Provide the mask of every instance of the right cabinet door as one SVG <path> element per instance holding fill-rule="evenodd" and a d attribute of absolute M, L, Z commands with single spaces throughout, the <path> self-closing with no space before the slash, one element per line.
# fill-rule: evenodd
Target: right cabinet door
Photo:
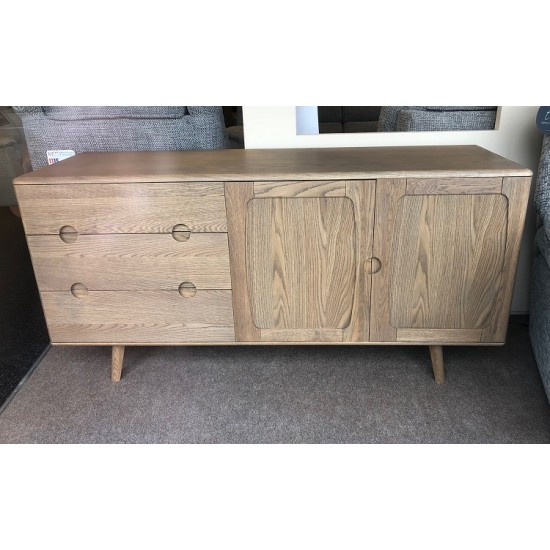
<path fill-rule="evenodd" d="M 461 343 L 504 342 L 520 242 L 529 191 L 530 178 L 458 178 L 377 180 L 373 255 L 380 260 L 381 269 L 372 275 L 371 320 L 370 335 L 372 341 Z"/>

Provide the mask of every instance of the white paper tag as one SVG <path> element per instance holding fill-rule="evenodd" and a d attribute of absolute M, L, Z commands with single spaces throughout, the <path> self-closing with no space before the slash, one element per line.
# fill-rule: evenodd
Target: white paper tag
<path fill-rule="evenodd" d="M 47 156 L 48 164 L 50 165 L 75 155 L 75 151 L 71 150 L 49 150 L 46 152 Z"/>

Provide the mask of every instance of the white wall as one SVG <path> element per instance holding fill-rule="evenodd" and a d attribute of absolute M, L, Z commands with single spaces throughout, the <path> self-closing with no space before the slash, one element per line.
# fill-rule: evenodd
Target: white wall
<path fill-rule="evenodd" d="M 297 135 L 296 128 L 296 107 L 243 107 L 244 132 L 246 148 L 354 147 L 418 145 L 453 145 L 476 144 L 533 170 L 535 177 L 540 156 L 542 137 L 535 126 L 535 119 L 538 106 L 524 107 L 503 106 L 499 110 L 497 121 L 497 129 L 492 131 L 379 133 Z M 528 309 L 528 297 L 530 270 L 532 259 L 532 245 L 535 231 L 536 217 L 532 202 L 534 179 L 522 243 L 512 304 L 512 313 L 526 313 Z"/>

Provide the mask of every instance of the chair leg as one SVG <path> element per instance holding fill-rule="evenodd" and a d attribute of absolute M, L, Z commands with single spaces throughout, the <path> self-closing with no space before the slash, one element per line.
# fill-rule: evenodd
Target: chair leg
<path fill-rule="evenodd" d="M 435 346 L 429 346 L 433 372 L 436 384 L 443 384 L 444 380 L 444 370 L 443 351 L 441 346 L 433 345 Z"/>
<path fill-rule="evenodd" d="M 112 365 L 111 380 L 114 382 L 119 382 L 121 379 L 123 365 L 123 361 L 124 353 L 125 346 L 116 345 L 112 347 Z"/>

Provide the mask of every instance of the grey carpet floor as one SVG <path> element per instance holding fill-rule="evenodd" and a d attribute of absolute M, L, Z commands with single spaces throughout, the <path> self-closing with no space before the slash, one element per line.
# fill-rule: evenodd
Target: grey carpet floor
<path fill-rule="evenodd" d="M 507 345 L 503 347 L 451 347 L 445 349 L 447 380 L 441 387 L 433 382 L 427 347 L 328 347 L 315 346 L 237 347 L 128 347 L 122 381 L 116 385 L 109 381 L 110 347 L 53 347 L 0 416 L 0 443 L 550 443 L 550 410 L 533 357 L 526 326 L 510 325 Z"/>

